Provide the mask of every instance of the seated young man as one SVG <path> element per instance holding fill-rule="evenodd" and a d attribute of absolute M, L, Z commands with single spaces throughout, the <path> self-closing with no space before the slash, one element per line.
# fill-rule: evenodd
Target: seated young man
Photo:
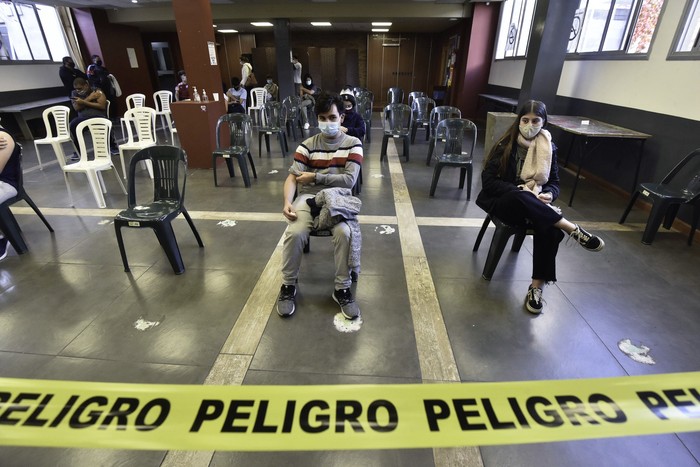
<path fill-rule="evenodd" d="M 229 113 L 246 113 L 247 90 L 241 85 L 241 80 L 237 77 L 233 77 L 231 80 L 232 87 L 228 89 L 226 94 L 229 100 Z"/>
<path fill-rule="evenodd" d="M 304 247 L 308 241 L 313 221 L 310 207 L 306 201 L 324 189 L 334 187 L 352 189 L 357 179 L 363 159 L 362 142 L 358 139 L 339 130 L 344 118 L 342 101 L 337 94 L 321 93 L 316 100 L 315 108 L 321 132 L 309 138 L 298 146 L 283 189 L 284 197 L 283 215 L 289 221 L 283 242 L 283 284 L 279 293 L 277 309 L 279 315 L 284 317 L 292 315 L 295 309 L 296 284 Z M 361 312 L 350 291 L 351 279 L 348 257 L 350 250 L 350 229 L 345 222 L 340 222 L 332 228 L 334 249 L 335 271 L 335 289 L 332 297 L 340 306 L 342 314 L 349 319 L 357 318 Z"/>

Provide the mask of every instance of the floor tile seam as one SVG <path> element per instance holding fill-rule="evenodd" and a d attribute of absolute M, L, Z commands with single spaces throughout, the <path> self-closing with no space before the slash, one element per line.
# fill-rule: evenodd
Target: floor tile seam
<path fill-rule="evenodd" d="M 249 371 L 261 372 L 275 374 L 301 375 L 324 376 L 340 376 L 363 377 L 371 378 L 392 379 L 397 379 L 411 381 L 420 381 L 422 380 L 420 376 L 411 377 L 413 376 L 389 375 L 382 375 L 366 373 L 350 373 L 346 372 L 340 373 L 327 372 L 309 371 L 295 371 L 257 368 L 250 366 Z"/>
<path fill-rule="evenodd" d="M 459 373 L 435 289 L 419 230 L 416 225 L 415 213 L 410 200 L 410 194 L 405 190 L 406 184 L 395 142 L 391 140 L 387 147 L 387 157 L 396 206 L 397 218 L 400 235 L 405 278 L 409 294 L 409 302 L 413 319 L 414 329 L 421 371 L 421 379 L 453 380 L 460 381 Z M 418 309 L 410 298 L 413 294 L 412 291 L 421 288 L 419 282 L 425 283 L 429 281 L 432 285 L 432 292 L 430 297 L 422 297 L 423 300 L 429 300 L 433 305 L 430 310 Z M 426 321 L 427 318 L 432 336 L 424 335 L 423 325 L 418 327 L 417 323 Z M 412 265 L 412 258 L 422 265 L 416 275 L 408 266 Z M 415 256 L 406 256 L 407 240 L 412 241 L 410 246 Z M 439 349 L 440 359 L 436 362 L 434 349 Z M 397 203 L 397 199 L 401 201 L 402 206 Z M 426 316 L 426 312 L 431 314 Z"/>

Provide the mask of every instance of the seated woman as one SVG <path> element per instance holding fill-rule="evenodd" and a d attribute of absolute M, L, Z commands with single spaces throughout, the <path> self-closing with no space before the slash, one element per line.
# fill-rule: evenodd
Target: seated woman
<path fill-rule="evenodd" d="M 366 127 L 365 122 L 361 115 L 356 110 L 356 98 L 350 93 L 344 93 L 340 95 L 344 106 L 344 118 L 341 127 L 341 131 L 351 136 L 354 136 L 361 140 L 363 139 L 366 131 Z"/>
<path fill-rule="evenodd" d="M 76 148 L 78 147 L 76 131 L 77 126 L 82 122 L 89 119 L 99 117 L 107 118 L 107 98 L 104 92 L 99 88 L 91 88 L 88 82 L 82 78 L 76 78 L 74 81 L 74 90 L 71 96 L 72 104 L 78 115 L 70 121 L 69 125 L 71 137 Z M 114 132 L 110 132 L 110 152 L 117 155 L 119 152 Z M 72 161 L 79 160 L 78 154 L 74 154 L 71 158 Z"/>
<path fill-rule="evenodd" d="M 17 190 L 19 181 L 20 159 L 20 146 L 16 144 L 12 136 L 0 125 L 0 204 L 17 195 Z M 8 240 L 0 231 L 0 261 L 7 257 Z"/>
<path fill-rule="evenodd" d="M 476 203 L 483 209 L 509 225 L 534 229 L 533 244 L 533 272 L 525 303 L 527 310 L 535 315 L 543 311 L 542 290 L 545 284 L 556 281 L 556 258 L 559 244 L 566 233 L 588 251 L 601 251 L 604 246 L 603 240 L 564 218 L 551 204 L 559 195 L 559 180 L 556 147 L 552 142 L 550 133 L 542 127 L 547 123 L 547 111 L 544 103 L 532 100 L 525 103 L 513 124 L 493 147 L 485 160 L 482 175 L 482 190 L 479 194 Z"/>

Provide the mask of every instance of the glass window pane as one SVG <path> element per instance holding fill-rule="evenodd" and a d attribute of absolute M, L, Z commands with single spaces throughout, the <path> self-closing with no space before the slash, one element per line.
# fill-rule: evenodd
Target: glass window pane
<path fill-rule="evenodd" d="M 569 37 L 569 41 L 567 47 L 567 53 L 576 53 L 578 43 L 581 37 L 582 30 L 583 26 L 583 22 L 585 17 L 585 11 L 587 3 L 587 0 L 581 0 L 579 7 L 575 12 Z"/>
<path fill-rule="evenodd" d="M 525 57 L 527 52 L 533 23 L 536 1 L 527 1 L 525 7 L 522 22 L 522 27 L 517 49 L 517 56 Z"/>
<path fill-rule="evenodd" d="M 599 51 L 607 19 L 611 6 L 611 0 L 593 0 L 589 1 L 583 26 L 582 35 L 578 47 L 578 52 L 595 52 Z"/>
<path fill-rule="evenodd" d="M 69 54 L 65 39 L 62 31 L 62 27 L 56 9 L 50 6 L 35 4 L 43 30 L 50 48 L 51 59 L 55 62 L 60 62 L 64 56 L 68 56 Z"/>
<path fill-rule="evenodd" d="M 0 56 L 4 60 L 33 60 L 23 32 L 17 14 L 11 2 L 3 0 L 0 4 L 0 28 L 2 43 L 0 46 Z"/>
<path fill-rule="evenodd" d="M 31 49 L 33 58 L 35 60 L 49 60 L 50 56 L 45 43 L 44 39 L 33 5 L 19 4 L 15 4 L 23 27 Z"/>
<path fill-rule="evenodd" d="M 614 51 L 623 50 L 625 45 L 624 43 L 629 29 L 630 20 L 636 1 L 630 0 L 617 0 L 615 3 L 613 13 L 605 36 L 605 40 L 602 51 Z"/>
<path fill-rule="evenodd" d="M 694 46 L 696 46 L 698 38 L 698 34 L 700 33 L 700 0 L 695 0 L 695 1 L 690 10 L 680 40 L 675 49 L 676 52 L 688 52 L 692 50 Z"/>
<path fill-rule="evenodd" d="M 512 13 L 507 35 L 507 42 L 505 48 L 505 57 L 511 57 L 515 56 L 518 39 L 520 35 L 520 31 L 521 13 L 523 5 L 523 0 L 513 0 Z"/>
<path fill-rule="evenodd" d="M 649 50 L 654 31 L 660 15 L 664 0 L 644 0 L 640 10 L 628 50 L 628 53 L 647 53 Z"/>

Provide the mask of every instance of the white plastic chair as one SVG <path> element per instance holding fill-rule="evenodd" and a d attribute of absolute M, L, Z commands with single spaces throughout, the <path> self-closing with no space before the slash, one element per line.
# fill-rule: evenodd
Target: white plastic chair
<path fill-rule="evenodd" d="M 119 145 L 119 149 L 123 176 L 126 181 L 127 175 L 125 167 L 124 151 L 138 151 L 148 147 L 157 145 L 157 141 L 155 135 L 155 123 L 156 111 L 149 107 L 137 107 L 126 111 L 124 118 L 133 123 L 136 130 L 135 135 L 130 123 L 127 128 L 128 139 L 126 143 Z M 152 166 L 148 160 L 146 164 L 150 177 L 153 178 L 153 171 Z"/>
<path fill-rule="evenodd" d="M 155 105 L 156 115 L 160 116 L 161 124 L 164 128 L 166 123 L 171 136 L 171 141 L 174 146 L 174 135 L 175 131 L 173 126 L 170 106 L 173 96 L 172 91 L 162 90 L 154 93 L 153 97 Z"/>
<path fill-rule="evenodd" d="M 135 93 L 128 96 L 126 98 L 127 111 L 131 109 L 144 106 L 146 97 L 144 94 L 139 93 Z M 121 117 L 120 121 L 122 136 L 125 135 L 125 126 L 128 122 L 126 117 Z"/>
<path fill-rule="evenodd" d="M 101 172 L 107 170 L 114 170 L 115 176 L 124 194 L 128 194 L 112 162 L 110 151 L 110 138 L 112 123 L 109 119 L 97 117 L 80 123 L 76 128 L 80 157 L 80 161 L 72 164 L 67 164 L 57 155 L 59 162 L 63 171 L 71 206 L 74 206 L 71 190 L 66 173 L 73 172 L 85 172 L 96 202 L 101 209 L 106 207 L 103 194 L 106 190 Z M 88 154 L 84 132 L 87 127 L 91 137 L 94 155 L 94 160 L 88 160 Z"/>
<path fill-rule="evenodd" d="M 266 100 L 267 91 L 262 87 L 258 87 L 252 89 L 250 93 L 250 102 L 247 111 L 248 115 L 250 115 L 253 121 L 257 121 L 258 126 L 262 124 L 261 119 L 261 112 Z M 253 114 L 254 112 L 257 116 L 257 120 Z"/>
<path fill-rule="evenodd" d="M 65 153 L 62 146 L 63 143 L 70 143 L 75 148 L 70 136 L 69 123 L 69 117 L 70 109 L 66 106 L 53 106 L 44 110 L 42 115 L 46 130 L 47 137 L 33 140 L 39 165 L 41 171 L 43 168 L 38 147 L 40 144 L 50 144 L 58 157 L 63 159 L 65 164 Z M 56 127 L 56 135 L 53 134 L 52 126 L 50 120 L 52 116 Z"/>

